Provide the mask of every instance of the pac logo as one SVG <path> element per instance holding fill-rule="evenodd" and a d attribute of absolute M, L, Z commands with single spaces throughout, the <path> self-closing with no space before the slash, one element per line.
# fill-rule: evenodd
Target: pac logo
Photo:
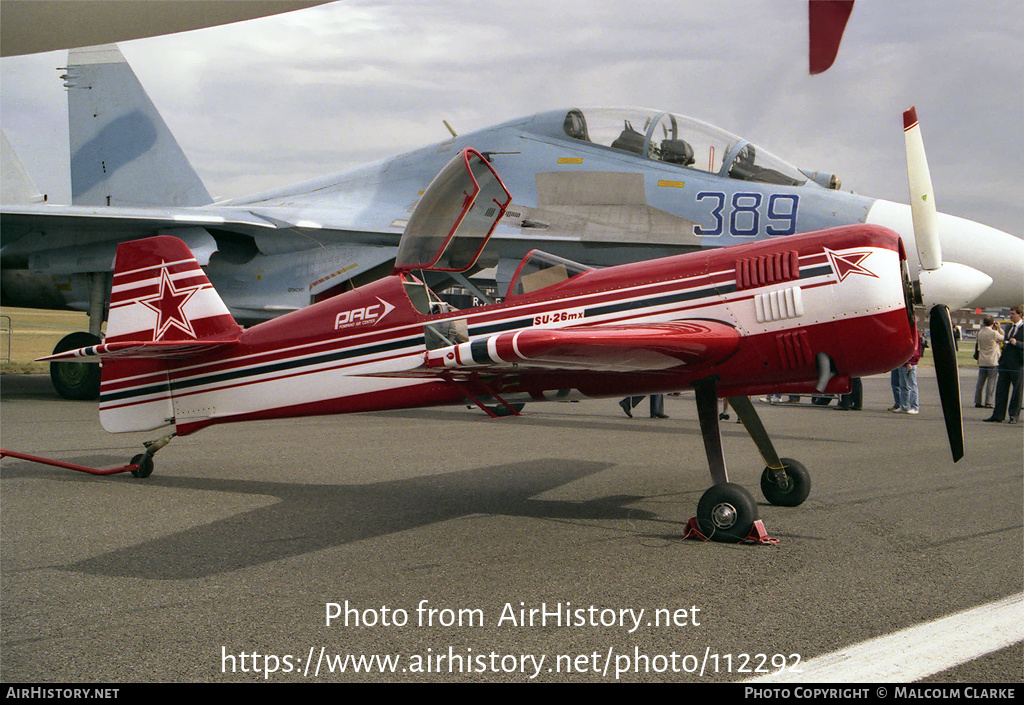
<path fill-rule="evenodd" d="M 338 313 L 335 320 L 335 330 L 355 326 L 372 325 L 380 321 L 396 307 L 377 297 L 379 304 L 375 304 L 365 307 L 346 310 Z"/>

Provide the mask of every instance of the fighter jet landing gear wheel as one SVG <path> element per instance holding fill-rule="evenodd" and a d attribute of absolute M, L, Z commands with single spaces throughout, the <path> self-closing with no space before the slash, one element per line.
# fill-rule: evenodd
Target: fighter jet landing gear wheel
<path fill-rule="evenodd" d="M 63 398 L 71 400 L 94 400 L 99 398 L 101 369 L 99 364 L 72 362 L 51 362 L 50 367 L 51 380 L 59 395 Z M 54 348 L 53 354 L 99 344 L 101 340 L 87 332 L 75 332 L 61 339 Z"/>
<path fill-rule="evenodd" d="M 698 525 L 702 534 L 713 541 L 735 543 L 742 541 L 750 534 L 754 524 L 758 517 L 756 504 L 752 495 L 743 487 L 734 483 L 715 484 L 705 492 L 698 503 L 697 514 Z"/>
<path fill-rule="evenodd" d="M 154 468 L 153 458 L 147 454 L 138 454 L 131 459 L 130 464 L 138 464 L 140 469 L 131 471 L 133 476 L 137 478 L 146 478 L 150 476 Z"/>
<path fill-rule="evenodd" d="M 803 503 L 809 495 L 811 484 L 809 473 L 801 463 L 789 458 L 781 458 L 788 480 L 788 486 L 784 489 L 779 486 L 771 469 L 766 467 L 761 478 L 761 490 L 765 497 L 771 504 L 779 506 L 797 506 Z"/>

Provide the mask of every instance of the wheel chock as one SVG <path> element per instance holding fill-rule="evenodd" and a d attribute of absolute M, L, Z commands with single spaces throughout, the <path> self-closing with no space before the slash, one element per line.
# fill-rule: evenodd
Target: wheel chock
<path fill-rule="evenodd" d="M 751 531 L 743 542 L 748 543 L 752 543 L 768 545 L 775 545 L 780 543 L 779 539 L 768 536 L 767 532 L 762 521 L 758 519 L 753 524 Z"/>
<path fill-rule="evenodd" d="M 747 537 L 737 543 L 747 543 L 767 545 L 775 545 L 780 543 L 779 539 L 768 536 L 767 532 L 762 521 L 759 519 L 754 521 L 753 525 L 750 532 Z M 696 517 L 692 517 L 688 522 L 682 537 L 684 539 L 692 539 L 704 541 L 710 540 L 700 531 L 698 522 Z"/>

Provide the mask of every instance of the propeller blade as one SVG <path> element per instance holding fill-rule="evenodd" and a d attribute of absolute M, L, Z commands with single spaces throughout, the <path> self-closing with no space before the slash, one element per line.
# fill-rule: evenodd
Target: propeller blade
<path fill-rule="evenodd" d="M 904 112 L 904 122 L 910 201 L 916 243 L 922 270 L 934 270 L 942 266 L 942 256 L 937 214 L 933 190 L 922 138 L 915 106 Z"/>
<path fill-rule="evenodd" d="M 961 308 L 977 298 L 992 284 L 992 278 L 986 274 L 967 266 L 951 262 L 943 262 L 937 212 L 935 204 L 932 184 L 915 107 L 911 108 L 904 113 L 904 124 L 910 201 L 914 232 L 920 267 L 918 282 L 919 297 L 915 303 L 922 303 L 929 308 L 941 304 L 955 310 Z"/>
<path fill-rule="evenodd" d="M 964 438 L 962 420 L 958 367 L 952 326 L 948 308 L 943 305 L 936 305 L 930 311 L 929 323 L 932 347 L 941 404 L 951 451 L 954 463 L 958 461 L 964 456 Z"/>

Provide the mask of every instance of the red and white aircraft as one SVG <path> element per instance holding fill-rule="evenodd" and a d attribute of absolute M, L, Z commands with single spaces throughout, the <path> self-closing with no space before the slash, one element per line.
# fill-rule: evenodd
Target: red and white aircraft
<path fill-rule="evenodd" d="M 765 393 L 839 393 L 848 391 L 851 378 L 887 372 L 907 361 L 917 345 L 911 287 L 902 244 L 896 234 L 879 226 L 860 225 L 602 269 L 592 269 L 536 251 L 524 258 L 502 302 L 458 311 L 440 300 L 414 271 L 464 271 L 473 265 L 512 198 L 495 171 L 479 153 L 466 149 L 451 162 L 424 193 L 406 228 L 392 276 L 245 330 L 235 322 L 185 244 L 167 235 L 121 244 L 117 251 L 106 342 L 45 359 L 103 360 L 100 422 L 111 433 L 174 428 L 125 467 L 143 478 L 153 471 L 152 455 L 170 440 L 218 423 L 472 402 L 506 408 L 523 401 L 638 395 L 694 389 L 713 483 L 697 506 L 701 532 L 721 541 L 746 538 L 757 518 L 756 504 L 746 489 L 728 481 L 718 422 L 717 398 L 728 396 L 766 461 L 761 487 L 771 503 L 795 506 L 804 501 L 811 487 L 807 471 L 795 461 L 779 458 L 747 396 Z"/>

